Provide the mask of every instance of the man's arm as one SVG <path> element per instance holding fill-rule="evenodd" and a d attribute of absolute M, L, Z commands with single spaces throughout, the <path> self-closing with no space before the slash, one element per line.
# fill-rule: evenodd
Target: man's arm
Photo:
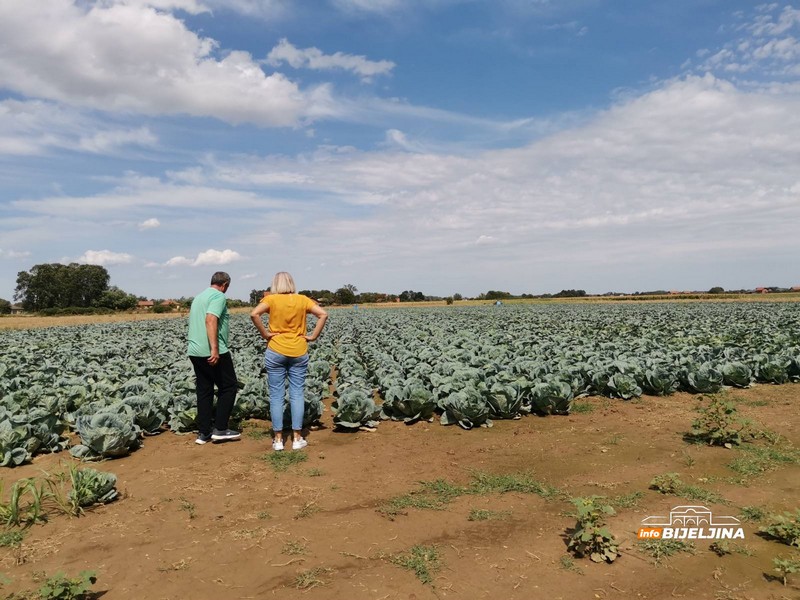
<path fill-rule="evenodd" d="M 208 360 L 208 363 L 213 366 L 217 364 L 219 357 L 218 330 L 218 317 L 207 312 L 205 319 L 205 324 L 209 343 L 211 351 L 211 355 Z"/>

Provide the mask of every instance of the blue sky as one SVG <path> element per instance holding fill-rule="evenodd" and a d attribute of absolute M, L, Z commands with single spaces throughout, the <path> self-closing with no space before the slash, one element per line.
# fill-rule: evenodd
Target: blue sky
<path fill-rule="evenodd" d="M 593 293 L 663 289 L 751 288 L 762 285 L 800 286 L 800 6 L 725 0 L 628 1 L 575 0 L 42 0 L 3 0 L 0 9 L 0 298 L 12 298 L 17 272 L 45 262 L 85 262 L 108 267 L 113 284 L 138 295 L 162 298 L 195 295 L 218 269 L 234 277 L 230 295 L 241 298 L 267 285 L 274 271 L 290 270 L 301 288 L 334 289 L 351 282 L 360 290 L 474 295 L 490 289 L 535 293 L 581 288 Z"/>

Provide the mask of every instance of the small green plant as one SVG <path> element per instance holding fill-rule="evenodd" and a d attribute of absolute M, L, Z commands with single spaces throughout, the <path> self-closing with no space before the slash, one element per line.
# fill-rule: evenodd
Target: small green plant
<path fill-rule="evenodd" d="M 9 527 L 26 527 L 47 519 L 45 505 L 48 500 L 53 497 L 52 482 L 36 481 L 33 477 L 19 480 L 12 485 L 8 502 L 0 500 L 0 524 Z M 0 498 L 4 498 L 4 482 L 0 479 Z"/>
<path fill-rule="evenodd" d="M 484 494 L 517 492 L 537 495 L 545 499 L 552 499 L 564 495 L 558 489 L 535 479 L 529 474 L 523 473 L 519 474 L 502 474 L 498 475 L 481 472 L 472 472 L 473 480 L 467 491 L 471 494 L 483 495 Z"/>
<path fill-rule="evenodd" d="M 726 540 L 717 540 L 710 544 L 709 549 L 716 554 L 721 557 L 726 555 L 730 555 L 735 553 L 747 556 L 751 556 L 755 553 L 749 547 Z"/>
<path fill-rule="evenodd" d="M 695 547 L 693 543 L 680 540 L 647 539 L 637 543 L 638 549 L 642 552 L 650 555 L 658 566 L 664 558 L 669 557 L 681 552 L 695 554 Z"/>
<path fill-rule="evenodd" d="M 577 522 L 573 530 L 569 533 L 568 550 L 578 557 L 588 556 L 593 562 L 612 562 L 619 556 L 618 547 L 614 537 L 605 526 L 605 517 L 614 515 L 615 511 L 611 506 L 603 503 L 605 498 L 601 496 L 582 497 L 571 500 L 576 507 L 576 514 Z"/>
<path fill-rule="evenodd" d="M 406 553 L 394 555 L 390 557 L 390 562 L 403 568 L 413 571 L 416 577 L 424 584 L 431 584 L 435 575 L 443 566 L 442 559 L 437 546 L 429 546 L 415 545 Z"/>
<path fill-rule="evenodd" d="M 745 506 L 741 508 L 740 518 L 742 521 L 753 522 L 758 522 L 764 520 L 767 516 L 765 511 L 763 508 L 756 506 Z"/>
<path fill-rule="evenodd" d="M 680 479 L 678 473 L 671 472 L 655 476 L 650 483 L 649 488 L 657 491 L 663 494 L 668 494 L 677 495 L 684 484 Z"/>
<path fill-rule="evenodd" d="M 94 572 L 90 571 L 82 571 L 75 577 L 67 577 L 64 573 L 60 572 L 55 575 L 46 579 L 44 583 L 38 590 L 38 595 L 41 600 L 82 600 L 88 597 L 91 587 L 97 580 Z"/>
<path fill-rule="evenodd" d="M 245 430 L 245 435 L 249 438 L 258 441 L 272 437 L 270 429 L 261 427 L 253 426 L 247 426 Z"/>
<path fill-rule="evenodd" d="M 784 586 L 787 586 L 787 579 L 789 575 L 800 572 L 800 558 L 796 557 L 785 558 L 780 556 L 773 559 L 774 571 L 778 572 Z"/>
<path fill-rule="evenodd" d="M 185 497 L 180 497 L 181 504 L 179 508 L 181 510 L 187 512 L 190 519 L 194 519 L 196 516 L 196 508 L 195 504 L 189 501 Z"/>
<path fill-rule="evenodd" d="M 638 507 L 639 501 L 644 497 L 644 493 L 640 491 L 636 491 L 622 495 L 609 499 L 609 504 L 616 509 L 626 509 Z"/>
<path fill-rule="evenodd" d="M 800 508 L 794 514 L 786 512 L 782 515 L 773 515 L 769 524 L 760 528 L 759 531 L 776 540 L 787 545 L 800 548 Z"/>
<path fill-rule="evenodd" d="M 783 448 L 775 446 L 762 447 L 748 445 L 741 448 L 742 453 L 726 466 L 743 477 L 751 477 L 775 470 L 785 465 L 794 464 L 800 464 L 800 452 L 792 447 Z"/>
<path fill-rule="evenodd" d="M 306 570 L 300 573 L 295 577 L 294 584 L 297 589 L 308 590 L 327 584 L 327 582 L 320 577 L 333 571 L 331 569 L 322 567 L 317 567 L 312 569 Z"/>
<path fill-rule="evenodd" d="M 307 518 L 320 511 L 320 509 L 315 500 L 310 500 L 302 505 L 294 517 L 296 519 L 302 519 Z"/>
<path fill-rule="evenodd" d="M 508 517 L 509 513 L 505 510 L 500 512 L 483 509 L 471 509 L 468 519 L 470 521 L 502 520 Z"/>
<path fill-rule="evenodd" d="M 257 514 L 257 518 L 261 520 L 267 520 L 272 518 L 272 516 L 269 512 L 265 511 L 261 511 Z"/>
<path fill-rule="evenodd" d="M 677 473 L 666 473 L 661 475 L 657 475 L 650 483 L 650 488 L 664 494 L 668 494 L 680 496 L 691 499 L 710 503 L 727 504 L 729 503 L 726 499 L 714 492 L 698 486 L 687 484 L 682 481 Z"/>
<path fill-rule="evenodd" d="M 302 555 L 307 553 L 307 546 L 305 543 L 297 541 L 287 541 L 282 548 L 281 553 L 287 555 Z"/>
<path fill-rule="evenodd" d="M 15 529 L 9 530 L 0 532 L 0 547 L 7 547 L 14 548 L 19 546 L 22 542 L 24 538 L 24 531 Z"/>
<path fill-rule="evenodd" d="M 323 471 L 321 469 L 317 468 L 313 468 L 308 470 L 308 476 L 311 477 L 319 477 L 323 475 Z"/>
<path fill-rule="evenodd" d="M 560 559 L 560 565 L 562 569 L 573 572 L 578 574 L 583 575 L 583 571 L 575 562 L 571 556 L 567 555 L 563 555 Z"/>
<path fill-rule="evenodd" d="M 692 429 L 688 436 L 691 441 L 698 442 L 730 448 L 752 438 L 754 434 L 751 422 L 740 416 L 733 402 L 725 401 L 720 395 L 700 396 L 701 402 L 707 399 L 708 405 L 698 407 L 699 416 L 692 424 Z"/>
<path fill-rule="evenodd" d="M 594 405 L 589 402 L 585 401 L 574 401 L 570 409 L 572 413 L 585 414 L 593 412 L 595 409 Z"/>
<path fill-rule="evenodd" d="M 303 452 L 271 452 L 265 456 L 265 460 L 268 462 L 275 472 L 285 472 L 292 466 L 304 462 L 308 459 L 308 455 Z"/>

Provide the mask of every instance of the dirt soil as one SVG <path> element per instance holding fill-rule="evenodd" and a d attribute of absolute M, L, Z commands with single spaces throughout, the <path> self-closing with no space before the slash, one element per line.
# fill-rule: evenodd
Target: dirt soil
<path fill-rule="evenodd" d="M 719 516 L 740 516 L 741 506 L 761 506 L 768 514 L 800 509 L 800 465 L 791 463 L 735 483 L 736 474 L 727 465 L 746 451 L 690 444 L 682 440 L 696 414 L 697 398 L 686 393 L 664 398 L 648 397 L 629 402 L 599 398 L 584 399 L 594 410 L 561 417 L 528 417 L 515 421 L 495 421 L 494 428 L 469 431 L 437 424 L 382 422 L 376 432 L 333 432 L 330 411 L 322 417 L 328 427 L 308 434 L 307 460 L 280 472 L 273 470 L 266 422 L 249 422 L 241 441 L 198 446 L 191 435 L 164 434 L 146 438 L 142 447 L 127 457 L 91 466 L 116 473 L 122 498 L 77 518 L 58 516 L 29 530 L 20 548 L 0 548 L 0 572 L 13 582 L 0 587 L 3 594 L 38 588 L 42 573 L 95 571 L 98 579 L 93 589 L 105 600 L 137 598 L 203 600 L 269 598 L 418 600 L 440 598 L 600 599 L 611 598 L 763 599 L 800 598 L 800 573 L 790 577 L 786 586 L 774 578 L 772 558 L 800 554 L 797 550 L 758 535 L 759 522 L 743 522 L 746 538 L 736 543 L 741 551 L 721 557 L 709 550 L 709 541 L 696 541 L 695 554 L 681 553 L 658 562 L 639 548 L 635 534 L 645 516 L 668 515 L 673 506 L 703 504 Z M 567 555 L 565 532 L 575 524 L 569 498 L 596 494 L 614 498 L 637 491 L 643 493 L 636 506 L 621 508 L 606 522 L 619 543 L 621 556 L 609 565 Z M 549 498 L 518 492 L 461 495 L 435 509 L 409 508 L 387 516 L 387 501 L 420 490 L 420 482 L 440 479 L 466 487 L 478 473 L 528 476 L 563 491 Z M 743 414 L 784 437 L 779 447 L 800 446 L 799 384 L 727 391 Z M 677 471 L 684 482 L 719 493 L 727 503 L 702 502 L 647 489 L 654 475 Z M 442 565 L 427 584 L 391 557 L 406 556 L 413 546 L 435 547 Z M 37 456 L 32 464 L 2 471 L 6 492 L 16 479 L 61 471 L 72 458 L 64 454 Z"/>

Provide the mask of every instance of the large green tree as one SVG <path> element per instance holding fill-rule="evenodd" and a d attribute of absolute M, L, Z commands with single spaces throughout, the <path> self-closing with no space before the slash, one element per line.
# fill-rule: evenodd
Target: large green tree
<path fill-rule="evenodd" d="M 11 304 L 8 300 L 0 298 L 0 314 L 10 314 L 11 312 Z"/>
<path fill-rule="evenodd" d="M 21 301 L 23 308 L 28 311 L 36 311 L 50 308 L 89 307 L 97 304 L 108 289 L 110 276 L 104 267 L 97 265 L 48 263 L 36 265 L 29 271 L 22 271 L 18 273 L 14 298 Z"/>

